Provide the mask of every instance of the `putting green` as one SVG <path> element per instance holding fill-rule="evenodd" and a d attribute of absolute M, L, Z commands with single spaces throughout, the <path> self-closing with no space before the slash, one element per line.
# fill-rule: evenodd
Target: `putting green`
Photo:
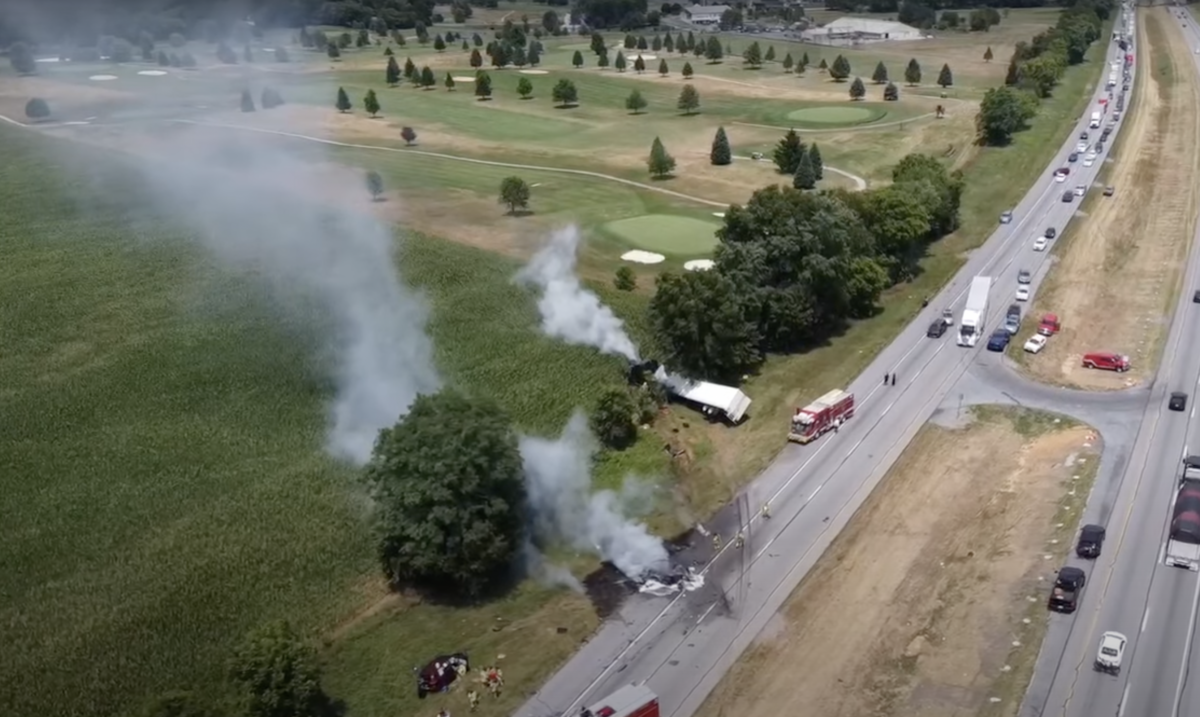
<path fill-rule="evenodd" d="M 804 124 L 823 125 L 859 125 L 876 121 L 884 116 L 886 112 L 868 107 L 856 106 L 826 106 L 800 109 L 788 113 L 787 118 Z"/>
<path fill-rule="evenodd" d="M 681 216 L 652 214 L 609 222 L 605 227 L 607 231 L 629 244 L 638 248 L 665 254 L 684 255 L 698 255 L 710 253 L 717 243 L 715 232 L 720 226 L 714 223 Z"/>

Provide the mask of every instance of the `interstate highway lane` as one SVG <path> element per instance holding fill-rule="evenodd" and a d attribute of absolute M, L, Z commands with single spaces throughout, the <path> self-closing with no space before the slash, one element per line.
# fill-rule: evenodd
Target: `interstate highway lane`
<path fill-rule="evenodd" d="M 1015 209 L 1013 223 L 1001 226 L 972 256 L 952 281 L 848 389 L 857 396 L 858 414 L 836 434 L 828 434 L 809 446 L 788 446 L 746 490 L 751 513 L 770 499 L 773 518 L 752 520 L 744 552 L 727 546 L 705 570 L 708 587 L 672 598 L 632 597 L 616 619 L 609 619 L 594 637 L 519 710 L 518 717 L 544 717 L 570 713 L 630 682 L 646 680 L 659 697 L 664 716 L 689 717 L 781 605 L 984 347 L 984 339 L 973 349 L 958 348 L 950 331 L 941 341 L 925 338 L 925 328 L 949 305 L 959 316 L 968 286 L 975 274 L 995 277 L 985 329 L 997 327 L 1014 294 L 1018 269 L 1031 270 L 1036 288 L 1048 267 L 1049 252 L 1032 252 L 1030 243 L 1050 225 L 1061 231 L 1079 203 L 1062 204 L 1060 194 L 1079 182 L 1090 185 L 1107 155 L 1103 153 L 1091 169 L 1076 165 L 1070 183 L 1054 183 L 1053 171 L 1063 166 L 1104 90 L 1101 84 L 1064 144 Z M 900 376 L 896 387 L 882 387 L 882 375 L 894 371 Z M 1118 46 L 1109 42 L 1105 64 L 1121 56 Z M 736 528 L 732 525 L 722 529 L 727 538 Z M 781 443 L 786 428 L 780 425 Z"/>
<path fill-rule="evenodd" d="M 1187 390 L 1195 402 L 1200 386 L 1200 313 L 1190 300 L 1200 277 L 1200 262 L 1192 250 L 1163 358 L 1143 419 L 1143 428 L 1122 485 L 1121 494 L 1109 525 L 1109 544 L 1105 554 L 1092 569 L 1092 593 L 1084 595 L 1085 608 L 1075 616 L 1067 646 L 1054 670 L 1052 689 L 1043 707 L 1028 703 L 1022 714 L 1071 717 L 1114 715 L 1140 717 L 1200 717 L 1200 658 L 1197 654 L 1195 630 L 1200 588 L 1200 575 L 1161 564 L 1182 455 L 1200 451 L 1200 428 L 1194 403 L 1187 414 L 1167 411 L 1166 396 L 1171 390 Z M 1130 638 L 1121 675 L 1115 678 L 1091 671 L 1100 634 L 1108 629 L 1123 632 Z M 1185 9 L 1185 20 L 1170 22 L 1170 32 L 1183 32 L 1193 53 L 1200 48 L 1200 27 Z M 1200 56 L 1193 55 L 1200 74 Z"/>

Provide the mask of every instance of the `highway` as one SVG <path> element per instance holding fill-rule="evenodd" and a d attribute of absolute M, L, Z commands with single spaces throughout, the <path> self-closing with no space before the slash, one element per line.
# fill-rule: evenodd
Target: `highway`
<path fill-rule="evenodd" d="M 1159 373 L 1141 417 L 1142 427 L 1107 523 L 1108 539 L 1103 556 L 1091 566 L 1073 560 L 1091 573 L 1083 605 L 1073 618 L 1050 618 L 1056 622 L 1040 656 L 1037 672 L 1021 714 L 1054 717 L 1093 717 L 1097 715 L 1180 717 L 1200 715 L 1200 658 L 1197 654 L 1195 629 L 1200 592 L 1200 575 L 1162 564 L 1171 510 L 1183 455 L 1200 451 L 1200 432 L 1194 402 L 1187 413 L 1169 412 L 1165 397 L 1173 390 L 1187 391 L 1195 401 L 1200 383 L 1200 314 L 1190 301 L 1200 270 L 1195 252 L 1191 251 Z M 1091 669 L 1102 632 L 1118 630 L 1129 638 L 1120 675 L 1112 676 Z M 1200 73 L 1200 27 L 1185 9 L 1181 20 L 1171 23 L 1170 31 L 1184 33 Z"/>
<path fill-rule="evenodd" d="M 1061 232 L 1081 201 L 1062 203 L 1062 193 L 1081 183 L 1097 193 L 1102 187 L 1091 186 L 1115 137 L 1090 169 L 1074 162 L 1068 182 L 1055 183 L 1052 172 L 1065 165 L 1100 98 L 1107 95 L 1101 83 L 1068 139 L 1014 211 L 1014 222 L 999 227 L 936 298 L 870 365 L 847 389 L 857 396 L 857 415 L 837 432 L 806 446 L 789 445 L 746 490 L 747 544 L 739 551 L 729 542 L 714 556 L 710 546 L 698 546 L 685 557 L 707 561 L 705 588 L 668 599 L 637 595 L 516 713 L 521 717 L 573 716 L 584 706 L 627 683 L 645 681 L 659 695 L 661 712 L 665 717 L 690 717 L 781 606 L 925 422 L 941 407 L 978 402 L 982 396 L 1015 397 L 1010 390 L 975 386 L 994 374 L 1034 405 L 1081 408 L 1084 420 L 1095 418 L 1106 442 L 1099 480 L 1102 493 L 1135 457 L 1131 453 L 1136 426 L 1127 419 L 1148 404 L 1144 389 L 1101 396 L 1021 384 L 984 348 L 987 333 L 1001 325 L 1007 306 L 1013 302 L 1019 269 L 1032 271 L 1034 290 L 1050 267 L 1050 252 L 1032 252 L 1031 243 L 1051 225 Z M 946 306 L 954 309 L 957 324 L 968 287 L 976 274 L 995 277 L 982 339 L 973 350 L 954 345 L 954 331 L 939 339 L 928 339 L 924 332 Z M 742 522 L 731 508 L 707 524 L 728 541 Z M 1106 65 L 1125 54 L 1106 37 Z M 773 517 L 764 521 L 756 511 L 769 500 Z M 883 386 L 884 374 L 898 373 L 897 386 Z M 1163 402 L 1149 401 L 1154 413 Z M 781 443 L 788 427 L 779 426 Z M 1100 130 L 1090 130 L 1093 143 Z M 1165 493 L 1159 515 L 1166 507 Z"/>

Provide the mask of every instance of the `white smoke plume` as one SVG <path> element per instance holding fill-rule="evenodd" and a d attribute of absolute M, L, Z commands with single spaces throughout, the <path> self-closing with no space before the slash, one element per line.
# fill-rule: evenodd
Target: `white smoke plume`
<path fill-rule="evenodd" d="M 570 226 L 553 233 L 548 243 L 533 256 L 529 264 L 517 274 L 516 281 L 542 289 L 542 295 L 538 302 L 543 332 L 572 344 L 592 346 L 606 353 L 620 355 L 632 361 L 638 360 L 637 348 L 625 331 L 623 322 L 592 292 L 584 288 L 575 273 L 577 251 L 582 237 L 577 227 Z"/>
<path fill-rule="evenodd" d="M 621 494 L 606 490 L 593 493 L 590 472 L 591 458 L 596 446 L 583 414 L 575 413 L 558 439 L 523 437 L 519 444 L 523 457 L 529 504 L 534 514 L 535 528 L 539 536 L 571 543 L 574 548 L 596 553 L 630 578 L 641 579 L 651 572 L 662 573 L 670 569 L 668 554 L 663 541 L 651 534 L 644 524 L 630 518 L 635 504 L 645 505 L 645 492 L 636 481 L 628 480 Z"/>
<path fill-rule="evenodd" d="M 157 159 L 142 164 L 165 211 L 195 226 L 206 248 L 228 267 L 257 276 L 283 297 L 317 302 L 332 329 L 326 337 L 333 359 L 336 394 L 330 409 L 329 450 L 340 458 L 361 463 L 369 458 L 378 430 L 397 421 L 419 393 L 435 392 L 440 385 L 430 341 L 425 332 L 429 309 L 421 297 L 402 285 L 394 265 L 392 233 L 363 206 L 366 190 L 362 174 L 292 156 L 275 141 L 179 124 L 162 145 Z"/>

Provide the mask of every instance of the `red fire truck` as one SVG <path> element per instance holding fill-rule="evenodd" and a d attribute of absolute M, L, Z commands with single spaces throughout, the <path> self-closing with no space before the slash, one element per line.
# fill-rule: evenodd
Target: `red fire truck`
<path fill-rule="evenodd" d="M 578 717 L 660 717 L 659 705 L 657 695 L 643 684 L 630 684 L 609 695 L 601 701 L 581 710 Z"/>
<path fill-rule="evenodd" d="M 835 430 L 843 423 L 853 417 L 855 409 L 854 395 L 840 389 L 834 389 L 801 409 L 797 409 L 792 419 L 788 440 L 804 444 L 808 443 L 829 430 Z"/>

